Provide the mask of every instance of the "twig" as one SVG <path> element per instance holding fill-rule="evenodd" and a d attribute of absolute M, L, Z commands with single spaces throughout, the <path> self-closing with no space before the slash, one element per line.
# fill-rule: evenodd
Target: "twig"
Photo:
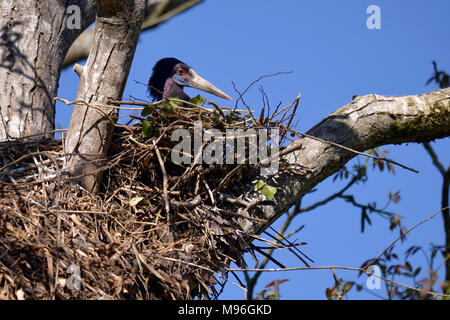
<path fill-rule="evenodd" d="M 300 254 L 306 258 L 309 261 L 314 263 L 314 261 L 306 255 L 295 246 L 291 246 L 287 249 L 291 252 L 303 263 L 307 266 L 309 266 L 309 264 L 299 255 Z M 265 231 L 265 233 L 271 237 L 276 241 L 278 241 L 284 245 L 283 240 L 292 245 L 292 242 L 288 240 L 285 236 L 274 229 L 273 227 L 269 226 L 270 229 L 277 234 L 278 238 Z M 296 250 L 299 254 L 297 254 L 294 250 Z"/>
<path fill-rule="evenodd" d="M 259 272 L 277 272 L 284 271 L 282 272 L 291 271 L 314 270 L 327 270 L 334 269 L 349 270 L 354 271 L 363 272 L 369 275 L 380 279 L 393 284 L 411 289 L 419 292 L 423 292 L 423 289 L 416 288 L 408 285 L 397 282 L 375 274 L 371 274 L 361 268 L 340 266 L 318 266 L 314 267 L 303 267 L 281 268 L 271 268 L 267 269 L 255 268 L 226 268 L 225 271 L 236 271 Z M 450 297 L 450 295 L 431 291 L 427 291 L 426 293 L 431 295 L 445 297 Z"/>
<path fill-rule="evenodd" d="M 26 139 L 33 137 L 44 135 L 51 134 L 51 133 L 64 132 L 68 131 L 68 129 L 53 129 L 55 130 L 44 131 L 46 132 L 38 133 L 21 137 L 18 138 L 10 137 L 15 140 L 14 141 Z"/>
<path fill-rule="evenodd" d="M 205 179 L 201 178 L 204 184 L 204 185 L 206 188 L 211 200 L 212 203 L 215 207 L 215 201 L 214 196 L 208 184 Z"/>
<path fill-rule="evenodd" d="M 251 248 L 258 252 L 277 265 L 281 268 L 285 268 L 285 266 L 280 262 L 274 258 L 270 255 L 266 253 L 262 250 L 250 243 L 250 248 Z"/>
<path fill-rule="evenodd" d="M 341 295 L 342 291 L 340 287 L 340 286 L 342 282 L 337 275 L 334 268 L 331 268 L 331 272 L 332 272 L 335 283 L 336 288 L 339 290 L 339 297 L 338 295 L 337 300 L 343 300 L 343 297 Z"/>
<path fill-rule="evenodd" d="M 275 245 L 268 247 L 261 246 L 257 246 L 258 248 L 263 249 L 282 249 L 292 247 L 305 245 L 308 243 L 306 242 L 300 242 L 291 244 L 283 245 Z"/>
<path fill-rule="evenodd" d="M 165 209 L 167 214 L 169 215 L 170 209 L 168 197 L 168 178 L 164 163 L 158 148 L 156 145 L 155 140 L 153 140 L 153 144 L 155 145 L 155 152 L 157 156 L 161 169 L 163 176 L 163 193 L 165 204 Z"/>
<path fill-rule="evenodd" d="M 67 105 L 75 105 L 73 104 L 80 105 L 84 105 L 92 107 L 102 108 L 106 108 L 122 110 L 141 110 L 144 108 L 130 108 L 117 106 L 106 104 L 97 104 L 87 103 L 84 101 L 80 100 L 72 101 L 72 102 L 66 99 L 56 97 L 53 99 L 64 103 Z M 111 103 L 119 103 L 119 101 L 111 101 Z M 150 105 L 152 104 L 148 104 L 146 105 Z"/>
<path fill-rule="evenodd" d="M 240 217 L 242 218 L 264 224 L 268 223 L 268 220 L 254 217 L 252 217 L 244 213 L 240 212 L 234 212 L 229 210 L 221 209 L 218 208 L 217 210 L 221 212 L 223 212 L 229 215 Z"/>
<path fill-rule="evenodd" d="M 291 116 L 288 122 L 285 127 L 288 128 L 289 128 L 295 114 L 300 100 L 302 95 L 300 92 L 297 97 L 294 101 L 293 106 L 294 104 L 294 108 L 291 114 Z"/>
<path fill-rule="evenodd" d="M 239 164 L 239 165 L 232 169 L 221 181 L 217 187 L 213 190 L 213 194 L 214 194 L 221 190 L 222 188 L 229 179 L 239 170 L 244 166 L 243 164 Z"/>
<path fill-rule="evenodd" d="M 318 207 L 326 204 L 342 195 L 345 191 L 349 189 L 358 180 L 356 176 L 351 179 L 351 180 L 347 185 L 338 192 L 322 200 L 317 202 L 310 206 L 304 207 L 299 209 L 300 214 L 301 213 L 313 210 Z"/>
<path fill-rule="evenodd" d="M 0 171 L 2 171 L 7 168 L 14 165 L 19 163 L 24 160 L 28 158 L 40 155 L 44 155 L 48 157 L 49 152 L 34 152 L 27 154 L 20 157 L 12 162 L 9 163 L 2 167 L 0 167 Z"/>
<path fill-rule="evenodd" d="M 426 150 L 430 156 L 435 166 L 440 172 L 444 177 L 446 175 L 446 171 L 444 167 L 439 160 L 436 154 L 430 144 L 430 143 L 427 142 L 423 143 L 423 144 Z"/>
<path fill-rule="evenodd" d="M 54 100 L 57 100 L 66 103 L 67 105 L 71 105 L 75 104 L 82 105 L 92 108 L 100 112 L 113 126 L 122 128 L 130 132 L 130 134 L 134 132 L 127 126 L 116 123 L 112 117 L 103 110 L 100 108 L 104 107 L 116 109 L 120 109 L 121 107 L 107 105 L 97 104 L 91 104 L 81 100 L 79 100 L 71 102 L 65 99 L 60 99 L 62 98 L 55 97 Z"/>
<path fill-rule="evenodd" d="M 374 259 L 362 269 L 366 270 L 369 266 L 370 266 L 376 263 L 388 250 L 394 246 L 396 242 L 403 238 L 410 232 L 415 229 L 419 226 L 426 222 L 434 217 L 442 211 L 448 208 L 447 206 L 446 208 L 442 208 L 437 211 L 427 218 L 421 221 L 401 235 L 396 239 L 381 253 Z"/>
<path fill-rule="evenodd" d="M 287 128 L 287 130 L 311 139 L 319 141 L 323 143 L 329 144 L 334 146 L 351 152 L 355 154 L 363 155 L 374 159 L 391 163 L 399 166 L 407 170 L 417 173 L 419 173 L 419 171 L 415 169 L 406 166 L 393 160 L 386 158 L 374 156 L 370 154 L 363 152 L 361 152 L 345 146 L 329 141 L 310 135 L 290 128 Z"/>
<path fill-rule="evenodd" d="M 289 72 L 278 72 L 271 74 L 266 74 L 261 76 L 252 82 L 250 84 L 242 93 L 238 93 L 240 96 L 236 101 L 235 105 L 237 109 L 237 107 L 239 100 L 243 100 L 242 98 L 245 94 L 252 86 L 260 81 L 264 78 L 269 77 L 273 77 L 282 74 L 289 74 L 293 72 L 291 71 L 287 71 Z"/>

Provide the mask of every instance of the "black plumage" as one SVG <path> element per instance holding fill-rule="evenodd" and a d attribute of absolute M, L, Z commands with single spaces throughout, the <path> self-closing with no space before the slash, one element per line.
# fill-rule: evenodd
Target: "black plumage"
<path fill-rule="evenodd" d="M 161 100 L 168 97 L 173 97 L 185 100 L 190 100 L 189 96 L 183 90 L 184 86 L 193 87 L 226 99 L 231 100 L 231 98 L 219 89 L 201 77 L 188 65 L 176 58 L 171 57 L 169 58 L 164 58 L 158 61 L 153 68 L 153 72 L 148 83 L 148 89 L 151 96 L 154 100 Z"/>
<path fill-rule="evenodd" d="M 149 80 L 148 87 L 149 92 L 152 98 L 156 100 L 161 100 L 163 97 L 165 83 L 167 78 L 172 77 L 176 71 L 175 66 L 178 64 L 185 64 L 181 61 L 175 58 L 163 58 L 157 62 L 153 68 L 153 72 Z"/>

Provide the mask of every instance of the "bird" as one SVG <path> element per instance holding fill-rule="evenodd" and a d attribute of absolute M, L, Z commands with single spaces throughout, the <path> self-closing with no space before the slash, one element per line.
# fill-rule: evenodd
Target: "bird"
<path fill-rule="evenodd" d="M 158 101 L 167 98 L 177 98 L 188 102 L 191 98 L 185 93 L 183 89 L 185 86 L 195 88 L 228 100 L 232 100 L 233 99 L 216 87 L 211 83 L 199 76 L 192 67 L 181 61 L 172 57 L 160 59 L 154 66 L 152 71 L 153 71 L 148 83 L 148 88 L 150 95 L 153 99 Z"/>

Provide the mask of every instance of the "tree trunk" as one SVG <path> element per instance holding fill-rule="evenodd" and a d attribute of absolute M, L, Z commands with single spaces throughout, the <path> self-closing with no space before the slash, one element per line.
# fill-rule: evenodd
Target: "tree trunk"
<path fill-rule="evenodd" d="M 0 141 L 4 141 L 39 134 L 54 129 L 55 109 L 53 99 L 57 94 L 60 67 L 71 44 L 90 22 L 93 16 L 94 8 L 93 1 L 84 1 L 81 10 L 81 29 L 70 29 L 66 28 L 67 15 L 66 6 L 57 0 L 35 1 L 2 0 L 0 4 L 0 110 Z M 51 137 L 48 133 L 45 137 Z"/>
<path fill-rule="evenodd" d="M 445 240 L 445 244 L 446 262 L 445 260 L 446 272 L 445 279 L 447 282 L 448 289 L 450 286 L 450 214 L 449 201 L 450 193 L 449 195 L 450 189 L 450 166 L 443 175 L 442 196 L 442 208 L 446 208 L 442 211 L 443 223 L 444 221 Z"/>
<path fill-rule="evenodd" d="M 117 114 L 117 109 L 101 106 L 107 104 L 109 100 L 120 100 L 124 89 L 133 58 L 142 24 L 146 4 L 146 0 L 124 1 L 117 0 L 113 1 L 97 0 L 98 7 L 93 45 L 85 66 L 75 65 L 74 69 L 80 77 L 80 83 L 78 89 L 76 100 L 99 105 L 97 108 L 91 108 L 83 104 L 75 104 L 70 123 L 65 145 L 65 150 L 68 155 L 66 162 L 66 167 L 73 177 L 80 177 L 73 181 L 79 183 L 87 190 L 95 192 L 98 187 L 101 176 L 100 169 L 109 146 Z"/>

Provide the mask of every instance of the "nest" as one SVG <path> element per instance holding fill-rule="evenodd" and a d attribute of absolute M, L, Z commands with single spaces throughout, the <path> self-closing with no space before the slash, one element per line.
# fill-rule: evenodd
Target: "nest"
<path fill-rule="evenodd" d="M 64 170 L 64 156 L 61 140 L 19 141 L 1 143 L 0 148 L 0 235 L 0 299 L 172 299 L 217 298 L 227 279 L 226 267 L 232 262 L 244 267 L 243 254 L 248 251 L 252 236 L 242 231 L 242 226 L 249 222 L 266 223 L 263 217 L 258 215 L 260 205 L 274 205 L 274 200 L 255 189 L 257 182 L 269 183 L 269 178 L 260 175 L 261 164 L 240 163 L 226 164 L 224 153 L 222 164 L 195 163 L 196 154 L 185 155 L 192 160 L 189 164 L 171 162 L 173 150 L 179 142 L 172 139 L 174 131 L 182 128 L 194 136 L 197 120 L 202 122 L 202 130 L 215 129 L 220 131 L 255 128 L 279 129 L 280 143 L 294 138 L 289 129 L 298 101 L 282 109 L 277 108 L 269 117 L 262 114 L 256 119 L 250 110 L 242 111 L 219 107 L 211 102 L 208 109 L 203 101 L 183 102 L 174 99 L 152 104 L 143 104 L 142 116 L 132 116 L 129 123 L 115 126 L 110 152 L 103 162 L 103 182 L 100 192 L 94 195 L 71 182 L 71 178 Z M 291 170 L 287 164 L 280 162 L 280 170 Z M 248 145 L 244 158 L 250 158 Z M 211 141 L 202 144 L 205 149 Z"/>

